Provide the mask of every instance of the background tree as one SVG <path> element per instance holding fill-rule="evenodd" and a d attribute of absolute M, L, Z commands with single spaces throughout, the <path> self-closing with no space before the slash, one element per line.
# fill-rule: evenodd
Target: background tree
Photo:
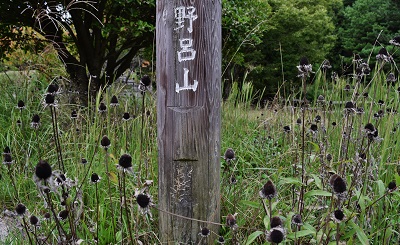
<path fill-rule="evenodd" d="M 297 81 L 296 77 L 297 73 L 296 66 L 302 56 L 307 56 L 313 64 L 318 65 L 325 59 L 334 45 L 336 40 L 334 21 L 335 15 L 342 6 L 342 0 L 326 1 L 317 0 L 287 0 L 229 1 L 224 2 L 223 30 L 224 44 L 224 59 L 225 71 L 224 76 L 225 82 L 232 80 L 241 81 L 245 79 L 252 81 L 257 89 L 266 88 L 266 92 L 272 96 L 277 90 L 282 81 L 286 80 L 288 86 L 290 81 Z"/>
<path fill-rule="evenodd" d="M 155 0 L 117 0 L 81 1 L 75 0 L 57 1 L 42 1 L 31 3 L 21 0 L 0 2 L 0 9 L 2 13 L 0 21 L 0 28 L 7 31 L 8 41 L 16 38 L 12 31 L 14 27 L 25 26 L 32 27 L 36 32 L 45 38 L 47 42 L 52 43 L 58 54 L 60 60 L 64 63 L 66 70 L 70 77 L 72 89 L 82 92 L 87 91 L 90 79 L 91 90 L 96 91 L 102 86 L 111 83 L 123 73 L 130 65 L 133 58 L 142 48 L 151 46 L 154 38 Z M 8 42 L 2 42 L 4 47 Z"/>
<path fill-rule="evenodd" d="M 343 59 L 344 63 L 351 64 L 351 62 L 353 55 L 358 53 L 362 58 L 367 59 L 371 53 L 376 54 L 382 46 L 388 45 L 388 41 L 395 36 L 400 34 L 399 28 L 400 24 L 400 4 L 398 1 L 388 0 L 356 0 L 345 8 L 343 12 L 343 20 L 338 27 L 339 40 L 338 41 L 339 51 Z M 373 52 L 374 45 L 376 45 L 375 52 Z M 374 43 L 377 39 L 378 43 Z"/>
<path fill-rule="evenodd" d="M 223 7 L 222 18 L 223 57 L 222 66 L 224 85 L 224 95 L 230 94 L 229 93 L 231 82 L 245 79 L 246 75 L 258 66 L 257 59 L 261 54 L 257 47 L 262 41 L 263 36 L 269 25 L 268 20 L 271 15 L 271 8 L 267 0 L 255 0 L 251 1 L 247 0 L 222 0 Z"/>
<path fill-rule="evenodd" d="M 337 10 L 342 5 L 340 0 L 331 1 L 327 0 L 314 0 L 310 1 L 304 0 L 269 0 L 272 10 L 272 14 L 270 22 L 271 27 L 264 35 L 263 41 L 259 46 L 263 55 L 260 60 L 263 68 L 256 71 L 253 75 L 258 82 L 257 87 L 267 87 L 267 93 L 275 93 L 279 85 L 284 82 L 287 87 L 294 80 L 293 86 L 297 87 L 296 83 L 298 83 L 296 66 L 302 56 L 306 56 L 314 66 L 315 71 L 324 59 L 326 59 L 336 40 L 335 28 L 333 19 Z"/>

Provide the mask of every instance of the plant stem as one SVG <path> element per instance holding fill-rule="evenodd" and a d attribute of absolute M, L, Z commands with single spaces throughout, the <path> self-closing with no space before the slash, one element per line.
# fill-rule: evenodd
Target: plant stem
<path fill-rule="evenodd" d="M 128 225 L 128 230 L 131 241 L 131 243 L 132 245 L 134 241 L 133 237 L 132 232 L 130 221 L 130 219 L 129 212 L 127 204 L 126 187 L 126 178 L 125 171 L 122 171 L 123 190 L 124 201 L 124 205 L 125 209 L 126 217 Z"/>

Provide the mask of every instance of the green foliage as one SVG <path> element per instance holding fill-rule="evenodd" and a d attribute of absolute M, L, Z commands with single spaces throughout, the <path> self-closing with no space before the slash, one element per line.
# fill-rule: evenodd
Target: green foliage
<path fill-rule="evenodd" d="M 351 5 L 346 7 L 344 11 L 344 19 L 338 30 L 339 36 L 339 42 L 343 49 L 342 54 L 352 57 L 353 53 L 359 53 L 364 58 L 370 57 L 369 56 L 377 39 L 377 47 L 380 44 L 386 45 L 390 39 L 399 34 L 398 27 L 400 24 L 400 6 L 398 2 L 390 0 L 357 0 Z"/>
<path fill-rule="evenodd" d="M 277 89 L 278 85 L 285 81 L 299 81 L 296 79 L 297 71 L 296 67 L 301 57 L 306 56 L 315 67 L 324 60 L 332 47 L 336 39 L 334 31 L 334 24 L 332 20 L 332 10 L 333 6 L 339 5 L 340 1 L 273 1 L 269 1 L 272 8 L 272 15 L 270 21 L 271 28 L 264 35 L 263 43 L 259 46 L 262 54 L 260 61 L 263 68 L 249 75 L 250 79 L 256 81 L 256 88 L 267 86 L 267 90 L 271 93 Z"/>
<path fill-rule="evenodd" d="M 333 20 L 334 13 L 341 4 L 340 0 L 330 1 L 285 1 L 265 0 L 263 1 L 224 1 L 224 16 L 223 20 L 224 34 L 224 63 L 225 77 L 229 82 L 232 77 L 236 79 L 246 79 L 252 82 L 257 90 L 266 87 L 267 94 L 275 93 L 279 85 L 283 80 L 294 81 L 297 75 L 296 66 L 301 56 L 307 56 L 314 65 L 322 62 L 335 43 L 336 37 L 334 32 L 335 28 Z"/>
<path fill-rule="evenodd" d="M 91 90 L 98 91 L 102 85 L 111 83 L 130 67 L 132 59 L 143 48 L 150 47 L 152 43 L 155 23 L 155 0 L 148 0 L 110 1 L 106 0 L 96 1 L 77 1 L 73 0 L 63 1 L 40 1 L 36 3 L 31 3 L 19 0 L 0 3 L 1 18 L 0 29 L 5 31 L 5 38 L 1 43 L 3 54 L 11 48 L 27 48 L 20 40 L 29 40 L 29 42 L 40 43 L 46 42 L 53 45 L 65 67 L 71 79 L 71 87 L 83 93 L 88 90 L 89 78 L 92 75 Z M 35 32 L 30 34 L 19 32 L 20 26 L 32 28 Z"/>

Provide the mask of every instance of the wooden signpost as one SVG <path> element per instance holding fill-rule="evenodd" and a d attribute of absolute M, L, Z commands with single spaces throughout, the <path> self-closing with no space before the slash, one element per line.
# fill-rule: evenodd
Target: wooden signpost
<path fill-rule="evenodd" d="M 219 227 L 198 220 L 220 223 L 220 113 L 221 91 L 221 0 L 157 0 L 157 20 L 156 29 L 157 47 L 157 115 L 159 158 L 159 209 L 167 212 L 159 211 L 159 222 L 161 242 L 169 244 L 197 244 L 202 238 L 203 244 L 213 244 L 214 235 L 204 238 L 199 235 L 201 228 L 205 227 L 216 232 Z"/>

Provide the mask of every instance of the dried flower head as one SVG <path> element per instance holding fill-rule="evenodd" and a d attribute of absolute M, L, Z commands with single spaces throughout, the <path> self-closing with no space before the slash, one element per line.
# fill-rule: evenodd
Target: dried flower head
<path fill-rule="evenodd" d="M 63 220 L 62 221 L 67 219 L 68 217 L 69 211 L 67 210 L 63 210 L 59 212 L 57 217 L 58 217 L 59 220 Z"/>
<path fill-rule="evenodd" d="M 297 66 L 298 72 L 298 77 L 302 77 L 303 78 L 309 76 L 309 72 L 310 74 L 312 71 L 312 65 L 311 65 L 306 57 L 302 57 L 300 60 L 300 64 Z"/>
<path fill-rule="evenodd" d="M 287 125 L 283 127 L 283 131 L 286 133 L 290 133 L 291 129 L 290 126 Z"/>
<path fill-rule="evenodd" d="M 40 160 L 36 166 L 35 170 L 35 174 L 38 179 L 41 180 L 45 180 L 49 179 L 52 175 L 52 169 L 48 162 L 44 160 Z"/>
<path fill-rule="evenodd" d="M 322 63 L 321 67 L 322 71 L 326 72 L 327 70 L 332 68 L 331 64 L 330 64 L 329 60 L 324 60 Z"/>
<path fill-rule="evenodd" d="M 151 80 L 149 76 L 148 75 L 144 75 L 141 79 L 140 84 L 145 87 L 146 87 L 150 86 L 151 82 Z"/>
<path fill-rule="evenodd" d="M 141 214 L 149 214 L 151 217 L 150 208 L 155 204 L 153 204 L 151 196 L 147 194 L 140 191 L 136 190 L 134 195 L 136 199 L 137 205 L 138 203 L 139 209 Z"/>
<path fill-rule="evenodd" d="M 110 104 L 111 107 L 115 107 L 119 105 L 119 103 L 118 99 L 116 95 L 113 95 L 111 99 Z"/>
<path fill-rule="evenodd" d="M 332 188 L 334 193 L 340 198 L 338 199 L 343 199 L 346 195 L 347 186 L 343 178 L 336 174 L 333 174 L 330 179 L 329 182 Z"/>
<path fill-rule="evenodd" d="M 50 84 L 47 89 L 47 94 L 51 94 L 53 95 L 57 93 L 58 93 L 59 89 L 59 86 L 56 84 Z"/>
<path fill-rule="evenodd" d="M 377 136 L 378 138 L 378 132 L 377 127 L 376 129 L 372 123 L 367 123 L 365 127 L 364 126 L 364 130 L 369 140 L 374 140 Z"/>
<path fill-rule="evenodd" d="M 32 128 L 37 129 L 39 128 L 40 124 L 40 119 L 39 115 L 35 114 L 32 118 L 31 125 Z"/>
<path fill-rule="evenodd" d="M 230 161 L 235 160 L 235 153 L 233 149 L 232 148 L 228 148 L 225 152 L 224 156 L 224 160 L 229 163 Z"/>
<path fill-rule="evenodd" d="M 343 221 L 344 221 L 345 217 L 345 216 L 342 210 L 338 209 L 334 211 L 332 216 L 333 220 L 337 223 L 339 223 Z"/>
<path fill-rule="evenodd" d="M 107 111 L 107 107 L 104 102 L 101 102 L 98 109 L 99 113 L 103 114 Z"/>
<path fill-rule="evenodd" d="M 11 154 L 4 154 L 3 157 L 3 164 L 6 165 L 10 165 L 14 162 L 13 161 Z"/>
<path fill-rule="evenodd" d="M 126 172 L 133 173 L 132 166 L 132 157 L 128 154 L 123 154 L 120 158 L 117 167 L 120 170 Z"/>
<path fill-rule="evenodd" d="M 85 165 L 86 163 L 87 165 L 87 159 L 85 158 L 81 158 L 81 164 Z"/>
<path fill-rule="evenodd" d="M 55 98 L 55 95 L 53 94 L 46 94 L 45 98 L 44 99 L 44 106 L 47 106 L 56 107 L 57 105 Z"/>
<path fill-rule="evenodd" d="M 17 104 L 17 108 L 21 110 L 24 109 L 25 109 L 25 103 L 21 100 L 19 100 Z"/>
<path fill-rule="evenodd" d="M 360 63 L 364 62 L 360 55 L 359 54 L 355 54 L 353 60 L 353 62 Z"/>
<path fill-rule="evenodd" d="M 46 220 L 50 220 L 51 216 L 49 212 L 47 212 L 43 215 L 43 219 Z"/>
<path fill-rule="evenodd" d="M 296 214 L 292 216 L 291 224 L 292 222 L 292 224 L 297 226 L 301 226 L 303 225 L 302 218 L 300 214 Z"/>
<path fill-rule="evenodd" d="M 225 240 L 223 236 L 219 236 L 219 237 L 217 241 L 218 244 L 225 244 Z"/>
<path fill-rule="evenodd" d="M 96 183 L 100 182 L 101 179 L 99 175 L 95 173 L 92 173 L 91 178 L 91 183 Z"/>
<path fill-rule="evenodd" d="M 77 119 L 78 118 L 78 114 L 77 114 L 76 110 L 73 110 L 71 113 L 71 114 L 70 118 L 73 119 Z"/>
<path fill-rule="evenodd" d="M 389 84 L 387 85 L 391 85 L 394 86 L 397 80 L 397 79 L 394 74 L 395 73 L 389 73 L 386 79 L 386 82 Z"/>
<path fill-rule="evenodd" d="M 131 119 L 130 114 L 127 112 L 126 111 L 123 115 L 122 119 L 123 121 L 127 121 Z"/>
<path fill-rule="evenodd" d="M 317 133 L 318 131 L 318 126 L 315 124 L 311 124 L 310 128 L 310 132 L 313 133 Z"/>
<path fill-rule="evenodd" d="M 268 242 L 279 244 L 280 243 L 285 239 L 286 235 L 286 231 L 281 227 L 275 227 L 268 231 L 266 233 L 266 237 Z"/>
<path fill-rule="evenodd" d="M 4 148 L 3 155 L 10 155 L 11 154 L 11 150 L 10 150 L 9 146 L 7 146 Z"/>
<path fill-rule="evenodd" d="M 17 214 L 17 215 L 21 216 L 25 215 L 25 214 L 27 210 L 26 206 L 24 204 L 20 203 L 16 206 L 15 211 Z"/>
<path fill-rule="evenodd" d="M 276 196 L 277 195 L 276 188 L 272 181 L 270 180 L 269 179 L 265 185 L 264 185 L 262 189 L 259 193 L 260 197 L 264 199 L 268 199 L 270 200 Z"/>
<path fill-rule="evenodd" d="M 388 186 L 388 190 L 390 193 L 395 191 L 397 188 L 396 182 L 394 181 L 393 181 L 389 183 Z"/>
<path fill-rule="evenodd" d="M 376 58 L 378 61 L 391 62 L 393 60 L 392 56 L 387 52 L 386 48 L 382 47 L 379 51 L 377 55 L 376 54 Z"/>
<path fill-rule="evenodd" d="M 279 227 L 279 226 L 283 227 L 283 223 L 282 219 L 278 216 L 275 216 L 271 218 L 271 225 L 270 223 L 271 228 Z"/>
<path fill-rule="evenodd" d="M 200 235 L 203 237 L 208 237 L 211 233 L 209 229 L 205 227 L 201 228 L 201 230 L 199 234 Z"/>
<path fill-rule="evenodd" d="M 394 37 L 391 41 L 390 39 L 389 43 L 395 46 L 400 46 L 400 36 L 398 36 Z"/>
<path fill-rule="evenodd" d="M 39 220 L 37 216 L 33 215 L 32 214 L 29 218 L 29 221 L 31 225 L 35 226 L 39 226 Z"/>
<path fill-rule="evenodd" d="M 104 149 L 108 149 L 109 148 L 111 144 L 110 140 L 107 136 L 103 136 L 103 138 L 101 140 L 101 145 Z"/>
<path fill-rule="evenodd" d="M 229 182 L 231 185 L 235 185 L 237 182 L 237 180 L 235 176 L 233 175 L 232 175 L 229 180 Z"/>
<path fill-rule="evenodd" d="M 298 125 L 301 125 L 302 123 L 302 119 L 300 118 L 299 117 L 296 121 L 297 126 Z"/>
<path fill-rule="evenodd" d="M 236 230 L 238 227 L 236 220 L 236 217 L 237 213 L 233 214 L 232 216 L 232 214 L 228 214 L 226 218 L 226 222 L 227 226 L 234 230 Z"/>

